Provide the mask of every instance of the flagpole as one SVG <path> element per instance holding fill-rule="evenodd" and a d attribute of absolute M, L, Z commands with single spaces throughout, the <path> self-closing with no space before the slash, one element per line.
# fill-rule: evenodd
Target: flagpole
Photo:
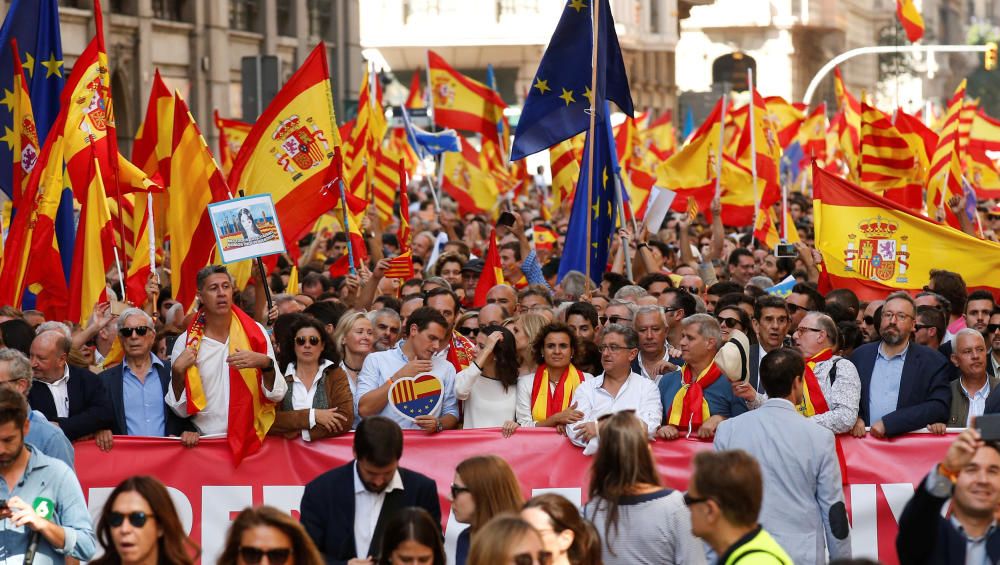
<path fill-rule="evenodd" d="M 727 93 L 722 95 L 721 106 L 719 140 L 715 165 L 716 182 L 714 199 L 718 201 L 721 197 L 721 176 L 723 153 L 723 149 L 725 142 L 725 120 L 727 108 Z"/>
<path fill-rule="evenodd" d="M 155 261 L 155 234 L 153 214 L 153 193 L 151 192 L 147 194 L 147 236 L 150 259 L 149 257 L 151 273 L 152 273 L 156 276 L 156 280 L 159 281 L 159 276 L 156 270 Z"/>
<path fill-rule="evenodd" d="M 781 214 L 781 225 L 782 227 L 781 242 L 786 244 L 788 240 L 787 210 L 788 202 L 788 189 L 787 182 L 782 182 L 782 191 Z"/>
<path fill-rule="evenodd" d="M 754 201 L 755 205 L 754 214 L 754 219 L 751 234 L 757 229 L 760 212 L 760 196 L 758 188 L 758 182 L 756 158 L 757 150 L 755 140 L 755 105 L 754 96 L 755 92 L 753 80 L 753 68 L 747 68 L 748 85 L 752 96 L 749 105 L 749 114 L 748 123 L 750 135 L 750 151 L 752 182 L 752 187 L 754 194 Z"/>
<path fill-rule="evenodd" d="M 589 110 L 590 115 L 588 133 L 589 144 L 587 170 L 586 258 L 585 265 L 588 278 L 593 279 L 591 272 L 591 249 L 592 227 L 593 218 L 591 212 L 594 175 L 593 169 L 594 155 L 594 141 L 596 121 L 597 74 L 600 6 L 602 0 L 595 0 L 592 4 L 592 49 L 591 58 L 592 72 L 590 105 Z"/>

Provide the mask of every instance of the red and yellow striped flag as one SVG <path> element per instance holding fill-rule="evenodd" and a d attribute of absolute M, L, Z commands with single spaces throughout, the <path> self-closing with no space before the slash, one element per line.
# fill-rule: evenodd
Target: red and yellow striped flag
<path fill-rule="evenodd" d="M 431 104 L 435 123 L 440 126 L 479 133 L 485 138 L 498 144 L 497 118 L 507 106 L 500 97 L 498 93 L 484 84 L 458 72 L 453 68 L 438 54 L 429 50 L 428 55 Z"/>
<path fill-rule="evenodd" d="M 405 160 L 392 147 L 384 147 L 374 153 L 374 163 L 372 167 L 372 183 L 373 193 L 372 197 L 377 211 L 382 222 L 387 224 L 392 218 L 396 194 L 400 189 L 402 179 L 400 173 L 405 173 Z M 404 164 L 403 168 L 398 167 L 401 160 Z M 405 188 L 405 184 L 401 185 Z"/>
<path fill-rule="evenodd" d="M 82 205 L 75 244 L 73 266 L 70 284 L 70 298 L 69 319 L 82 325 L 86 323 L 96 304 L 107 300 L 106 274 L 114 265 L 113 249 L 114 245 L 114 233 L 104 185 L 100 172 L 98 160 L 95 155 L 92 161 L 92 169 L 91 183 L 86 192 L 86 200 Z"/>
<path fill-rule="evenodd" d="M 358 101 L 358 111 L 351 137 L 350 143 L 346 144 L 345 160 L 346 172 L 345 182 L 348 186 L 348 190 L 357 197 L 366 200 L 370 200 L 371 178 L 381 147 L 382 141 L 388 128 L 382 105 L 382 94 L 380 82 L 366 69 L 363 79 Z"/>
<path fill-rule="evenodd" d="M 988 116 L 983 109 L 979 109 L 979 111 L 974 115 L 970 135 L 970 143 L 975 143 L 984 149 L 995 151 L 1000 151 L 1000 121 Z"/>
<path fill-rule="evenodd" d="M 957 88 L 948 105 L 944 123 L 931 162 L 926 189 L 926 203 L 929 214 L 933 217 L 936 211 L 942 208 L 948 199 L 953 195 L 961 195 L 961 167 L 959 135 L 959 124 L 961 111 L 963 107 L 967 81 L 963 80 Z"/>
<path fill-rule="evenodd" d="M 910 42 L 915 42 L 922 38 L 924 33 L 924 22 L 921 14 L 919 10 L 916 6 L 914 0 L 896 0 L 897 9 L 896 13 L 900 23 L 904 29 Z"/>
<path fill-rule="evenodd" d="M 421 79 L 425 72 L 418 66 L 412 75 L 410 84 L 409 91 L 405 105 L 407 109 L 421 109 L 427 106 L 426 102 L 425 91 Z"/>
<path fill-rule="evenodd" d="M 400 203 L 399 207 L 400 215 L 400 223 L 397 232 L 397 238 L 400 251 L 398 256 L 389 260 L 389 267 L 386 271 L 385 276 L 391 278 L 409 279 L 414 277 L 414 268 L 412 259 L 411 234 L 409 208 L 409 201 L 406 188 L 404 164 L 401 160 L 398 167 Z"/>
<path fill-rule="evenodd" d="M 477 284 L 474 296 L 473 303 L 473 308 L 480 308 L 486 304 L 486 297 L 489 290 L 498 285 L 504 284 L 504 279 L 501 262 L 496 242 L 495 230 L 491 230 L 487 253 L 485 259 L 485 264 Z"/>
<path fill-rule="evenodd" d="M 473 213 L 490 213 L 497 207 L 499 192 L 496 181 L 490 173 L 485 170 L 480 158 L 480 153 L 464 138 L 460 138 L 462 152 L 447 152 L 443 154 L 442 175 L 442 189 L 458 203 L 460 214 Z"/>
<path fill-rule="evenodd" d="M 552 204 L 550 211 L 553 215 L 560 209 L 564 202 L 571 202 L 580 171 L 580 162 L 573 148 L 572 138 L 560 142 L 549 148 L 552 180 L 551 187 Z"/>
<path fill-rule="evenodd" d="M 840 150 L 848 168 L 850 177 L 855 178 L 858 170 L 860 135 L 861 108 L 860 103 L 849 91 L 845 85 L 839 68 L 835 68 L 835 87 L 839 110 L 843 115 L 843 119 L 837 123 L 836 134 Z"/>
<path fill-rule="evenodd" d="M 827 153 L 826 132 L 827 128 L 826 103 L 820 103 L 809 115 L 800 127 L 797 136 L 799 142 L 805 155 L 814 159 L 825 162 L 827 158 Z"/>
<path fill-rule="evenodd" d="M 884 193 L 886 197 L 918 212 L 922 207 L 922 180 L 916 155 L 919 148 L 911 147 L 907 141 L 897 130 L 888 116 L 876 108 L 862 103 L 861 141 L 861 151 L 859 173 L 860 186 L 878 193 Z"/>
<path fill-rule="evenodd" d="M 221 168 L 224 175 L 228 175 L 242 147 L 252 128 L 252 125 L 241 121 L 219 117 L 217 109 L 213 113 L 214 122 L 219 134 L 219 151 L 218 155 Z"/>

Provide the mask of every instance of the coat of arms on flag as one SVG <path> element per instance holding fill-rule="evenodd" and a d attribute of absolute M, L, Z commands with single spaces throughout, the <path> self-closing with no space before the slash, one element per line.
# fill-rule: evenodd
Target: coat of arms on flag
<path fill-rule="evenodd" d="M 398 379 L 390 388 L 388 393 L 390 405 L 403 416 L 411 419 L 428 415 L 435 415 L 439 412 L 443 389 L 442 382 L 432 374 L 427 373 L 410 378 L 406 377 Z"/>
<path fill-rule="evenodd" d="M 909 255 L 908 248 L 908 236 L 896 234 L 900 226 L 895 222 L 880 216 L 863 220 L 858 225 L 858 230 L 862 233 L 860 241 L 856 244 L 858 234 L 849 233 L 847 248 L 843 251 L 847 271 L 856 271 L 864 277 L 876 281 L 890 281 L 896 273 L 896 265 L 899 264 L 899 272 L 895 282 L 907 283 L 906 273 Z"/>
<path fill-rule="evenodd" d="M 278 127 L 272 135 L 272 139 L 278 143 L 277 147 L 272 148 L 272 152 L 280 165 L 297 180 L 301 175 L 303 171 L 322 164 L 332 155 L 329 144 L 319 127 L 314 124 L 308 124 L 302 123 L 299 115 L 293 115 L 279 123 Z M 311 122 L 312 118 L 307 118 L 305 122 Z"/>

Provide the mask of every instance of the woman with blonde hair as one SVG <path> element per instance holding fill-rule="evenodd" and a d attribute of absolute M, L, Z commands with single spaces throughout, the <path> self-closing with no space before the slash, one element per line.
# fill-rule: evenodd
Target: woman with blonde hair
<path fill-rule="evenodd" d="M 504 320 L 503 326 L 509 329 L 515 338 L 519 361 L 519 376 L 534 375 L 538 364 L 535 358 L 533 347 L 536 337 L 549 322 L 548 318 L 536 313 L 527 313 Z"/>
<path fill-rule="evenodd" d="M 303 526 L 289 515 L 271 506 L 262 506 L 255 508 L 247 508 L 240 512 L 232 524 L 227 535 L 223 552 L 217 561 L 217 565 L 260 565 L 266 556 L 269 565 L 326 565 L 323 558 Z"/>
<path fill-rule="evenodd" d="M 340 367 L 347 375 L 355 407 L 358 401 L 357 392 L 358 375 L 368 354 L 372 352 L 375 339 L 373 327 L 365 312 L 354 311 L 343 314 L 333 332 L 333 344 L 341 358 Z M 356 428 L 361 419 L 359 414 L 355 411 L 352 429 Z"/>
<path fill-rule="evenodd" d="M 485 455 L 467 458 L 457 466 L 451 490 L 450 500 L 456 521 L 470 526 L 459 535 L 456 546 L 455 565 L 465 565 L 472 540 L 491 517 L 504 512 L 518 512 L 523 504 L 521 488 L 511 467 L 504 459 L 494 455 Z"/>
<path fill-rule="evenodd" d="M 506 513 L 494 517 L 485 524 L 472 544 L 467 563 L 471 565 L 549 565 L 553 562 L 551 553 L 545 550 L 540 534 L 526 521 L 515 514 Z"/>

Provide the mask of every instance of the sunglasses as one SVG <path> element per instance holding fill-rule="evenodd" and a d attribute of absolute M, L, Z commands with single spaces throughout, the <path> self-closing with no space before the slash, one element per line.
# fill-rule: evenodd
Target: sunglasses
<path fill-rule="evenodd" d="M 455 329 L 462 335 L 466 337 L 476 337 L 481 332 L 480 328 L 476 327 L 459 327 Z"/>
<path fill-rule="evenodd" d="M 925 329 L 933 328 L 935 326 L 929 325 L 919 324 L 915 324 L 915 331 L 919 331 Z M 1000 328 L 1000 324 L 996 327 Z"/>
<path fill-rule="evenodd" d="M 606 319 L 608 323 L 615 324 L 622 322 L 626 322 L 631 323 L 633 318 L 628 318 L 620 316 L 611 316 Z"/>
<path fill-rule="evenodd" d="M 800 311 L 803 311 L 807 309 L 803 307 L 789 302 L 786 305 L 789 311 L 789 313 L 793 315 Z"/>
<path fill-rule="evenodd" d="M 514 555 L 512 558 L 515 565 L 549 565 L 552 561 L 552 553 L 547 551 L 539 551 L 535 556 L 530 553 L 523 553 Z"/>
<path fill-rule="evenodd" d="M 693 295 L 695 295 L 700 294 L 701 290 L 698 287 L 694 286 L 680 286 L 677 288 L 684 290 Z"/>
<path fill-rule="evenodd" d="M 261 562 L 265 555 L 271 565 L 282 565 L 287 561 L 293 551 L 289 548 L 284 548 L 265 550 L 250 546 L 240 546 L 239 553 L 242 560 L 251 565 L 255 565 Z"/>
<path fill-rule="evenodd" d="M 453 500 L 457 498 L 459 494 L 466 492 L 470 492 L 469 488 L 461 486 L 454 484 L 453 483 L 450 487 L 451 496 Z"/>
<path fill-rule="evenodd" d="M 154 517 L 153 515 L 149 515 L 142 511 L 138 511 L 125 514 L 113 511 L 108 514 L 108 522 L 111 527 L 116 528 L 122 526 L 126 518 L 127 517 L 130 524 L 136 528 L 143 528 L 149 518 Z"/>
<path fill-rule="evenodd" d="M 999 330 L 1000 330 L 1000 324 L 991 324 L 987 325 L 987 332 L 988 334 L 992 334 Z"/>
<path fill-rule="evenodd" d="M 863 323 L 867 325 L 874 325 L 875 323 L 875 318 L 872 316 L 864 316 L 863 319 Z"/>
<path fill-rule="evenodd" d="M 133 333 L 141 337 L 143 337 L 152 329 L 146 326 L 133 327 L 135 328 L 128 327 L 124 327 L 119 329 L 119 333 L 122 337 L 127 338 L 132 337 Z"/>
<path fill-rule="evenodd" d="M 728 328 L 733 329 L 738 326 L 742 326 L 741 321 L 737 318 L 724 318 L 720 317 L 718 320 L 720 324 L 725 326 Z"/>
<path fill-rule="evenodd" d="M 684 493 L 683 497 L 683 501 L 685 506 L 689 507 L 695 504 L 706 502 L 711 499 L 708 497 L 696 497 L 692 496 L 688 493 Z"/>
<path fill-rule="evenodd" d="M 295 341 L 296 345 L 300 346 L 304 346 L 307 342 L 312 346 L 318 346 L 321 340 L 318 336 L 310 336 L 306 337 L 302 336 L 296 336 Z"/>

